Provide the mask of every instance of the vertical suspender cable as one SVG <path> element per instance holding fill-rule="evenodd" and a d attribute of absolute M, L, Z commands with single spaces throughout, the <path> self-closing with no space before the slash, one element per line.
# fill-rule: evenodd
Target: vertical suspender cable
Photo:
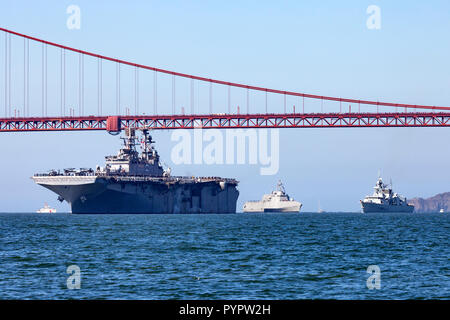
<path fill-rule="evenodd" d="M 266 89 L 265 96 L 265 112 L 267 115 L 268 109 L 268 94 Z"/>
<path fill-rule="evenodd" d="M 60 78 L 61 84 L 61 116 L 65 116 L 66 114 L 66 53 L 65 49 L 61 48 L 61 80 Z"/>
<path fill-rule="evenodd" d="M 98 58 L 98 115 L 101 115 L 102 113 L 102 59 L 100 58 Z"/>
<path fill-rule="evenodd" d="M 46 116 L 47 114 L 47 57 L 46 52 L 47 54 L 47 48 L 45 44 L 43 46 L 43 116 Z"/>
<path fill-rule="evenodd" d="M 80 53 L 79 60 L 79 65 L 80 71 L 79 69 L 79 74 L 80 80 L 79 78 L 80 83 L 79 92 L 80 98 L 79 96 L 80 112 L 80 116 L 84 114 L 84 55 Z"/>
<path fill-rule="evenodd" d="M 61 116 L 65 115 L 63 113 L 63 49 L 61 49 L 60 54 L 60 112 Z"/>
<path fill-rule="evenodd" d="M 47 105 L 48 107 L 47 101 L 48 93 L 47 88 L 48 84 L 47 77 L 48 72 L 47 71 L 47 60 L 48 62 L 47 55 L 47 45 L 45 45 L 44 50 L 44 100 L 45 112 L 45 116 L 49 115 L 48 114 L 48 110 Z"/>
<path fill-rule="evenodd" d="M 101 61 L 99 57 L 97 60 L 97 115 L 99 116 L 101 115 L 100 110 L 100 61 Z"/>
<path fill-rule="evenodd" d="M 29 39 L 27 39 L 27 59 L 26 57 L 27 65 L 27 80 L 26 101 L 26 115 L 28 116 L 30 115 L 29 102 L 29 82 L 30 72 L 29 53 Z"/>
<path fill-rule="evenodd" d="M 23 58 L 24 56 L 23 71 L 23 115 L 25 118 L 26 114 L 26 70 L 27 72 L 26 63 L 26 38 L 24 38 L 24 51 Z"/>
<path fill-rule="evenodd" d="M 104 60 L 100 59 L 100 114 L 103 114 L 103 110 L 102 112 L 103 106 L 103 94 L 102 96 L 103 89 L 102 85 L 103 77 L 102 68 L 103 70 L 103 61 Z"/>
<path fill-rule="evenodd" d="M 119 67 L 120 69 L 119 64 L 116 64 L 116 115 L 119 115 Z"/>
<path fill-rule="evenodd" d="M 11 51 L 11 36 L 9 36 L 9 38 L 8 43 L 9 41 L 8 48 L 8 52 L 9 50 L 8 57 L 8 109 L 9 115 L 11 118 L 11 89 L 12 85 L 11 78 L 11 62 L 12 58 Z"/>
<path fill-rule="evenodd" d="M 120 65 L 118 62 L 116 65 L 116 114 L 119 115 L 120 109 Z"/>
<path fill-rule="evenodd" d="M 45 116 L 45 92 L 44 94 L 45 88 L 45 45 L 46 44 L 42 43 L 42 47 L 41 62 L 42 66 L 41 75 L 41 91 L 42 105 L 41 116 Z"/>
<path fill-rule="evenodd" d="M 231 114 L 231 87 L 232 86 L 228 85 L 228 114 Z"/>
<path fill-rule="evenodd" d="M 213 110 L 213 99 L 212 82 L 210 82 L 209 95 L 209 113 L 212 114 Z"/>
<path fill-rule="evenodd" d="M 321 113 L 323 113 L 323 97 L 321 100 Z M 324 120 L 324 119 L 322 117 L 321 122 L 322 125 Z"/>
<path fill-rule="evenodd" d="M 83 116 L 85 112 L 84 107 L 84 54 L 82 57 L 82 110 Z"/>
<path fill-rule="evenodd" d="M 137 116 L 137 67 L 135 67 L 134 78 L 134 101 L 135 99 L 134 104 L 135 113 Z"/>
<path fill-rule="evenodd" d="M 250 104 L 249 97 L 249 90 L 247 87 L 247 114 L 249 114 L 249 109 L 250 105 L 248 104 Z"/>
<path fill-rule="evenodd" d="M 63 116 L 65 116 L 65 112 L 66 94 L 66 82 L 65 84 L 66 76 L 66 69 L 65 65 L 66 59 L 66 54 L 65 49 L 63 49 L 62 54 L 63 54 L 62 61 L 63 79 L 62 77 L 63 93 L 63 101 L 62 106 L 63 110 Z"/>
<path fill-rule="evenodd" d="M 154 115 L 158 114 L 157 113 L 157 73 L 158 72 L 154 71 Z"/>
<path fill-rule="evenodd" d="M 5 32 L 5 81 L 5 95 L 4 93 L 5 99 L 5 118 L 7 117 L 8 101 L 8 59 L 8 38 L 9 34 Z"/>
<path fill-rule="evenodd" d="M 190 109 L 191 114 L 194 114 L 194 103 L 195 99 L 194 94 L 194 86 L 195 84 L 194 79 L 191 79 L 191 90 L 190 88 L 191 92 L 191 111 Z"/>
<path fill-rule="evenodd" d="M 303 103 L 303 115 L 305 112 L 305 98 L 303 95 L 303 100 L 302 105 Z"/>
<path fill-rule="evenodd" d="M 172 77 L 172 115 L 176 114 L 175 113 L 175 87 L 176 83 L 175 76 L 174 74 Z"/>
<path fill-rule="evenodd" d="M 136 91 L 135 114 L 138 115 L 139 113 L 139 70 L 136 66 Z"/>
<path fill-rule="evenodd" d="M 139 68 L 137 71 L 137 114 L 139 114 L 140 100 L 140 93 L 139 95 L 140 89 L 140 85 L 139 72 Z"/>
<path fill-rule="evenodd" d="M 118 103 L 119 115 L 121 111 L 121 66 L 122 65 L 118 64 Z"/>
<path fill-rule="evenodd" d="M 78 73 L 79 77 L 78 86 L 78 94 L 79 112 L 80 117 L 82 114 L 81 97 L 81 63 L 81 58 L 82 54 L 80 52 L 79 55 L 79 59 L 78 59 L 79 64 Z"/>

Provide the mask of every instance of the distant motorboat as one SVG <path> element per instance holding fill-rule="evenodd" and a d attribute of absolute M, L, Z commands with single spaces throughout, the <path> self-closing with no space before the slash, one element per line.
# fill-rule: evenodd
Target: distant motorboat
<path fill-rule="evenodd" d="M 56 213 L 56 209 L 52 208 L 49 207 L 47 203 L 45 203 L 43 208 L 40 209 L 35 212 L 40 213 Z"/>
<path fill-rule="evenodd" d="M 439 213 L 444 213 L 444 209 L 440 209 Z"/>

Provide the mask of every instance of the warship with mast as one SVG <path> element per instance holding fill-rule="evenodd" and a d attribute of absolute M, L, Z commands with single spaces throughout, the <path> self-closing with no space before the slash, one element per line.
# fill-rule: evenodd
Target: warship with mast
<path fill-rule="evenodd" d="M 142 130 L 141 153 L 137 152 L 138 139 L 135 129 L 129 127 L 123 140 L 124 144 L 116 156 L 106 156 L 106 167 L 97 166 L 95 170 L 91 168 L 82 168 L 78 170 L 71 168 L 60 171 L 52 170 L 42 174 L 35 174 L 32 178 L 36 183 L 58 194 L 58 200 L 68 202 L 71 207 L 71 212 L 75 214 L 135 214 L 139 213 L 146 214 L 156 213 L 160 214 L 215 213 L 235 213 L 239 193 L 237 189 L 238 181 L 230 178 L 210 177 L 196 177 L 172 176 L 170 168 L 164 170 L 160 162 L 159 155 L 153 145 L 154 142 L 147 129 Z"/>
<path fill-rule="evenodd" d="M 363 213 L 378 212 L 409 212 L 409 213 L 414 211 L 414 206 L 407 203 L 407 199 L 403 197 L 398 194 L 393 192 L 392 187 L 392 183 L 389 185 L 383 183 L 381 176 L 377 181 L 374 190 L 373 194 L 371 196 L 367 196 L 362 200 L 360 200 L 361 205 Z"/>
<path fill-rule="evenodd" d="M 277 189 L 270 194 L 266 194 L 263 196 L 261 201 L 249 201 L 244 204 L 243 208 L 243 212 L 299 212 L 302 206 L 300 202 L 296 201 L 287 194 L 281 180 L 277 183 Z"/>

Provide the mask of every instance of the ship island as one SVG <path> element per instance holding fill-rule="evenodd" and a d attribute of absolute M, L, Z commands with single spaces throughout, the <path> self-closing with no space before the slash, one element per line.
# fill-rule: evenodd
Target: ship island
<path fill-rule="evenodd" d="M 123 146 L 116 155 L 105 157 L 106 163 L 104 167 L 97 166 L 95 170 L 91 168 L 52 170 L 45 173 L 36 174 L 31 177 L 35 183 L 44 187 L 56 193 L 60 202 L 66 201 L 70 205 L 72 214 L 189 214 L 193 213 L 210 214 L 227 214 L 236 213 L 236 204 L 239 194 L 237 180 L 233 178 L 172 176 L 170 168 L 164 170 L 148 129 L 142 129 L 139 137 L 135 128 L 127 128 L 123 139 Z M 136 149 L 140 143 L 141 153 Z"/>

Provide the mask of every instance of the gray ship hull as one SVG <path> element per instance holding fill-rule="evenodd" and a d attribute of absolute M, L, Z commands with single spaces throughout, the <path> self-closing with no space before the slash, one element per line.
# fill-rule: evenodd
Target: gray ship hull
<path fill-rule="evenodd" d="M 412 213 L 414 210 L 414 206 L 408 205 L 390 205 L 371 203 L 367 203 L 361 202 L 363 213 L 368 213 L 395 212 L 399 212 Z"/>
<path fill-rule="evenodd" d="M 288 213 L 292 212 L 299 213 L 299 209 L 295 208 L 264 208 L 263 212 L 266 213 Z"/>
<path fill-rule="evenodd" d="M 236 204 L 239 193 L 235 184 L 215 179 L 178 179 L 174 178 L 137 179 L 114 177 L 47 177 L 34 176 L 35 182 L 53 191 L 69 203 L 73 214 L 159 214 L 224 213 L 236 213 Z"/>

